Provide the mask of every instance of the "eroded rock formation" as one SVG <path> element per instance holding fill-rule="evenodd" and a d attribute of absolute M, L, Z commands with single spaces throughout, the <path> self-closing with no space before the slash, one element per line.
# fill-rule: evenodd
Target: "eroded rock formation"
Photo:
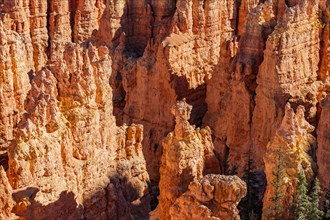
<path fill-rule="evenodd" d="M 11 186 L 14 202 L 1 200 L 0 207 L 4 207 L 3 216 L 8 216 L 10 207 L 15 206 L 13 212 L 22 217 L 43 216 L 46 212 L 68 219 L 116 218 L 122 216 L 127 219 L 147 217 L 149 211 L 147 185 L 149 178 L 153 189 L 158 186 L 160 173 L 165 172 L 160 163 L 162 157 L 173 151 L 164 149 L 181 142 L 196 150 L 197 160 L 188 182 L 183 183 L 180 195 L 187 192 L 190 181 L 207 173 L 220 172 L 218 160 L 221 165 L 221 172 L 234 171 L 243 176 L 247 161 L 245 155 L 249 154 L 253 161 L 256 173 L 260 173 L 260 185 L 265 185 L 264 170 L 267 163 L 264 159 L 269 141 L 277 134 L 284 116 L 287 101 L 300 114 L 302 104 L 306 110 L 306 120 L 317 129 L 313 134 L 317 139 L 318 146 L 316 150 L 317 172 L 323 188 L 329 188 L 329 176 L 326 156 L 329 152 L 328 146 L 329 90 L 329 1 L 321 0 L 220 0 L 168 0 L 164 1 L 146 0 L 0 0 L 0 155 L 8 155 L 8 159 L 0 161 L 6 172 L 1 174 L 6 191 L 3 195 L 9 195 Z M 184 98 L 194 108 L 179 117 L 176 126 L 169 110 L 177 101 Z M 188 123 L 188 112 L 191 112 L 189 122 L 198 126 L 207 125 L 206 129 L 196 129 Z M 171 137 L 167 137 L 162 147 L 162 140 L 174 129 Z M 299 132 L 292 139 L 297 140 L 301 137 Z M 187 158 L 190 164 L 194 164 L 194 159 Z"/>
<path fill-rule="evenodd" d="M 209 140 L 211 134 L 209 128 L 200 129 L 190 125 L 188 121 L 191 113 L 192 107 L 183 100 L 178 102 L 172 107 L 171 111 L 175 118 L 176 123 L 174 132 L 169 133 L 163 142 L 163 150 L 162 161 L 160 171 L 160 180 L 159 185 L 160 189 L 159 204 L 157 208 L 151 215 L 153 219 L 198 219 L 198 216 L 207 218 L 212 216 L 239 219 L 238 212 L 236 207 L 241 198 L 245 196 L 246 192 L 246 187 L 244 182 L 237 177 L 227 177 L 219 175 L 220 169 L 218 162 L 213 153 L 214 148 L 211 140 Z M 202 188 L 206 188 L 206 195 L 203 195 Z M 211 175 L 202 176 L 210 173 L 215 173 Z M 204 205 L 208 203 L 210 204 L 202 207 L 202 202 Z M 187 207 L 193 206 L 193 209 Z"/>
<path fill-rule="evenodd" d="M 315 129 L 305 119 L 305 110 L 303 106 L 298 106 L 296 114 L 288 103 L 285 108 L 285 115 L 279 128 L 266 147 L 266 152 L 264 156 L 265 167 L 265 171 L 267 179 L 267 187 L 264 198 L 263 219 L 269 219 L 275 208 L 275 195 L 276 191 L 281 192 L 281 197 L 278 198 L 276 202 L 282 207 L 283 213 L 278 215 L 285 219 L 289 219 L 294 218 L 293 213 L 293 204 L 295 200 L 296 188 L 298 181 L 298 176 L 299 172 L 303 172 L 309 182 L 312 180 L 314 173 L 315 165 L 308 153 L 309 151 L 314 150 L 316 141 L 311 132 Z"/>
<path fill-rule="evenodd" d="M 115 52 L 126 65 L 120 69 L 117 78 L 123 79 L 115 81 L 124 89 L 115 90 L 114 95 L 123 101 L 117 105 L 123 105 L 120 117 L 125 122 L 144 123 L 145 135 L 143 145 L 150 176 L 153 181 L 159 181 L 159 174 L 160 160 L 162 149 L 161 142 L 165 135 L 173 129 L 174 125 L 171 119 L 171 115 L 167 110 L 179 99 L 186 98 L 188 102 L 194 106 L 190 122 L 201 124 L 202 118 L 206 111 L 206 105 L 205 101 L 206 91 L 205 83 L 211 78 L 223 50 L 222 43 L 230 39 L 234 32 L 235 17 L 237 5 L 237 1 L 180 1 L 150 2 L 150 7 L 140 2 L 140 7 L 136 7 L 136 13 L 143 14 L 143 22 L 149 22 L 148 17 L 150 12 L 148 8 L 151 8 L 154 19 L 151 19 L 152 34 L 146 45 L 143 53 L 129 45 L 140 45 L 143 40 L 137 36 L 131 36 L 132 34 L 139 35 L 140 29 L 132 32 L 123 30 L 125 34 L 124 41 L 117 49 L 125 48 L 131 55 L 128 59 L 119 55 Z M 137 22 L 133 29 L 145 28 L 140 26 L 140 22 Z M 148 31 L 144 30 L 145 35 L 149 35 Z M 130 1 L 127 5 L 131 8 Z M 137 93 L 141 95 L 136 97 Z"/>
<path fill-rule="evenodd" d="M 170 209 L 170 213 L 171 219 L 176 220 L 201 219 L 215 220 L 228 219 L 238 220 L 240 219 L 237 208 L 239 202 L 246 194 L 246 183 L 236 176 L 227 176 L 211 174 L 208 174 L 201 179 L 192 181 L 188 187 L 189 190 L 179 197 Z"/>
<path fill-rule="evenodd" d="M 26 46 L 21 36 L 17 32 L 6 29 L 2 22 L 0 20 L 0 46 L 1 50 L 0 75 L 1 84 L 0 97 L 0 104 L 1 108 L 0 115 L 0 148 L 3 150 L 7 148 L 11 140 L 14 140 L 14 130 L 20 118 L 20 114 L 24 109 L 24 100 L 31 86 L 28 73 L 30 73 L 31 67 L 28 61 L 29 54 L 27 53 Z"/>
<path fill-rule="evenodd" d="M 253 115 L 252 130 L 253 144 L 258 152 L 263 156 L 264 148 L 280 124 L 286 102 L 289 101 L 296 106 L 302 102 L 306 108 L 306 116 L 309 121 L 314 121 L 316 118 L 316 105 L 318 101 L 319 93 L 322 88 L 322 82 L 317 81 L 319 58 L 319 45 L 320 41 L 319 34 L 320 24 L 317 16 L 318 8 L 313 1 L 300 1 L 300 3 L 293 6 L 284 11 L 280 22 L 276 25 L 274 30 L 269 37 L 266 44 L 266 49 L 264 53 L 264 60 L 259 69 L 259 73 L 257 79 L 258 86 L 256 90 L 256 105 Z M 303 36 L 307 35 L 307 41 Z"/>
<path fill-rule="evenodd" d="M 92 44 L 85 48 L 69 43 L 62 54 L 62 59 L 38 71 L 31 82 L 31 89 L 27 95 L 25 103 L 25 112 L 17 127 L 16 137 L 9 149 L 9 166 L 8 175 L 9 181 L 15 191 L 14 196 L 16 205 L 12 212 L 27 219 L 52 217 L 57 218 L 77 219 L 83 217 L 89 219 L 109 219 L 116 218 L 131 219 L 144 218 L 148 213 L 149 208 L 148 189 L 148 184 L 149 179 L 141 145 L 143 133 L 142 126 L 133 125 L 117 128 L 112 113 L 112 94 L 109 82 L 111 74 L 111 60 L 106 47 L 95 48 Z"/>

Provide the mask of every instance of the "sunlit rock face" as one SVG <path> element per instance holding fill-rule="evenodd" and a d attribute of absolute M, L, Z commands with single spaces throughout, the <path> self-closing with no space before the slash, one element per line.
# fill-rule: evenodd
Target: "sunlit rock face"
<path fill-rule="evenodd" d="M 181 195 L 176 201 L 170 209 L 170 213 L 171 219 L 212 219 L 240 219 L 237 207 L 239 202 L 246 194 L 246 183 L 236 176 L 226 176 L 222 175 L 208 174 L 202 178 L 191 182 L 188 187 L 188 191 Z"/>
<path fill-rule="evenodd" d="M 282 206 L 284 211 L 281 215 L 284 219 L 294 218 L 293 206 L 292 205 L 295 200 L 296 191 L 296 187 L 298 183 L 298 174 L 302 171 L 310 183 L 314 175 L 315 165 L 311 157 L 308 153 L 315 148 L 316 144 L 315 137 L 310 133 L 315 129 L 306 121 L 304 113 L 305 110 L 303 106 L 298 106 L 296 114 L 288 103 L 285 108 L 285 115 L 279 128 L 268 144 L 264 155 L 265 169 L 267 180 L 267 187 L 264 198 L 263 219 L 269 219 L 273 212 L 272 207 L 275 207 L 275 203 L 272 198 L 274 198 L 276 191 L 282 193 L 282 195 L 278 202 Z"/>
<path fill-rule="evenodd" d="M 246 185 L 242 180 L 235 176 L 225 176 L 219 175 L 220 169 L 218 161 L 213 153 L 213 145 L 210 139 L 211 134 L 209 128 L 197 129 L 188 122 L 191 113 L 192 107 L 184 101 L 179 101 L 172 107 L 171 112 L 174 115 L 176 124 L 173 132 L 169 133 L 167 137 L 163 140 L 163 150 L 162 161 L 160 171 L 160 178 L 159 187 L 160 189 L 159 204 L 156 210 L 151 213 L 151 219 L 191 219 L 202 218 L 211 219 L 212 216 L 222 218 L 227 218 L 234 215 L 234 219 L 239 219 L 237 207 L 239 200 L 244 197 L 246 193 Z"/>
<path fill-rule="evenodd" d="M 329 188 L 329 169 L 327 161 L 329 141 L 329 93 L 330 89 L 329 58 L 329 2 L 324 0 L 163 0 L 0 0 L 0 167 L 0 218 L 10 218 L 15 215 L 25 219 L 53 217 L 68 219 L 147 219 L 151 208 L 157 207 L 158 185 L 160 189 L 158 213 L 165 218 L 193 218 L 194 212 L 178 212 L 176 208 L 185 207 L 187 196 L 193 198 L 197 210 L 203 201 L 188 188 L 191 183 L 202 184 L 206 174 L 227 174 L 232 172 L 243 178 L 248 158 L 253 158 L 254 171 L 261 174 L 258 178 L 260 185 L 267 185 L 263 175 L 272 172 L 269 166 L 269 143 L 276 138 L 286 111 L 286 103 L 290 103 L 297 119 L 304 107 L 305 120 L 316 129 L 312 133 L 317 144 L 304 158 L 309 161 L 303 169 L 312 167 L 324 190 Z M 233 206 L 210 199 L 204 215 L 213 218 L 225 218 L 225 212 L 237 216 L 236 203 L 241 199 L 237 197 Z M 211 178 L 209 185 L 239 183 L 236 179 Z M 163 176 L 171 177 L 174 184 L 167 187 Z M 295 131 L 292 140 L 300 140 L 303 135 Z M 166 165 L 177 167 L 175 171 L 170 171 Z M 212 206 L 219 207 L 222 211 L 213 211 Z M 262 199 L 263 190 L 256 194 Z M 175 186 L 179 191 L 171 191 Z M 302 163 L 298 158 L 295 164 Z"/>
<path fill-rule="evenodd" d="M 15 192 L 13 193 L 16 204 L 14 211 L 17 215 L 28 219 L 66 216 L 72 219 L 84 217 L 90 219 L 100 218 L 105 219 L 117 216 L 126 216 L 130 218 L 141 218 L 147 215 L 149 209 L 148 188 L 147 183 L 149 179 L 142 151 L 143 127 L 139 125 L 116 127 L 114 117 L 112 113 L 111 88 L 108 82 L 111 75 L 111 59 L 108 54 L 108 49 L 104 47 L 95 48 L 90 44 L 86 49 L 70 43 L 64 50 L 63 59 L 48 66 L 37 72 L 31 82 L 31 88 L 27 95 L 25 105 L 25 112 L 17 127 L 16 138 L 8 149 L 9 160 L 8 179 Z M 135 206 L 145 211 L 140 213 Z M 119 203 L 122 209 L 128 209 L 124 211 L 118 208 Z"/>

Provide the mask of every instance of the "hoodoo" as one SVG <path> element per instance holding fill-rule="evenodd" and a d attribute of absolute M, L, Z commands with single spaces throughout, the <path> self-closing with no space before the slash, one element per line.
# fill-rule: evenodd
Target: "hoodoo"
<path fill-rule="evenodd" d="M 330 169 L 328 159 L 330 155 L 330 43 L 330 2 L 324 0 L 66 0 L 0 0 L 0 219 L 140 219 L 291 219 L 318 219 L 329 214 Z"/>

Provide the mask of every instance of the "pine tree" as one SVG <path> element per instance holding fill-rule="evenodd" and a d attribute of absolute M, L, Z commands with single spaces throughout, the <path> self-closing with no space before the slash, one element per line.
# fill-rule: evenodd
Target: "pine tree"
<path fill-rule="evenodd" d="M 307 195 L 307 183 L 306 178 L 303 172 L 301 170 L 298 175 L 298 179 L 299 181 L 297 187 L 297 194 L 295 208 L 295 212 L 296 220 L 305 220 L 308 214 L 311 204 Z"/>
<path fill-rule="evenodd" d="M 234 163 L 232 164 L 230 164 L 229 157 L 229 147 L 226 146 L 225 154 L 225 158 L 223 166 L 223 174 L 226 175 L 237 175 L 238 165 Z"/>
<path fill-rule="evenodd" d="M 251 157 L 251 151 L 249 148 L 249 151 L 247 155 L 247 162 L 246 166 L 244 170 L 244 174 L 245 172 L 243 179 L 246 181 L 247 185 L 247 210 L 249 214 L 252 210 L 252 187 L 254 176 L 252 170 L 254 169 L 254 165 L 253 161 Z"/>
<path fill-rule="evenodd" d="M 325 206 L 324 219 L 330 219 L 330 201 L 328 200 L 325 201 Z"/>
<path fill-rule="evenodd" d="M 246 197 L 242 199 L 239 205 L 240 214 L 242 219 L 247 219 L 251 220 L 254 219 L 258 219 L 259 215 L 261 215 L 262 209 L 262 205 L 258 199 L 257 195 L 256 195 L 260 190 L 260 188 L 258 182 L 259 180 L 256 172 L 255 171 L 255 167 L 251 151 L 251 148 L 246 154 L 245 152 L 243 157 L 246 162 L 244 168 L 244 174 L 242 178 L 246 183 L 247 185 L 247 193 Z"/>
<path fill-rule="evenodd" d="M 227 159 L 225 163 L 224 170 L 224 174 L 227 175 L 236 175 L 238 174 L 237 169 L 238 171 L 238 166 L 237 164 L 233 164 L 231 167 L 228 159 Z"/>
<path fill-rule="evenodd" d="M 309 211 L 307 214 L 307 219 L 314 220 L 319 220 L 321 219 L 323 215 L 323 210 L 322 212 L 319 208 L 319 197 L 321 193 L 321 189 L 320 187 L 319 180 L 316 178 L 314 182 L 314 184 L 309 200 L 311 205 L 310 206 Z"/>
<path fill-rule="evenodd" d="M 237 169 L 238 171 L 238 165 L 237 164 L 233 164 L 231 168 L 228 172 L 228 175 L 237 175 L 238 173 Z"/>
<path fill-rule="evenodd" d="M 330 219 L 330 190 L 328 190 L 326 190 L 325 194 L 324 209 L 324 214 L 323 219 L 327 220 Z M 329 184 L 329 189 L 330 189 L 330 182 Z"/>
<path fill-rule="evenodd" d="M 277 152 L 277 156 L 278 158 L 276 168 L 275 170 L 272 174 L 274 178 L 273 179 L 272 183 L 271 183 L 275 189 L 275 195 L 269 199 L 273 202 L 273 206 L 269 208 L 273 211 L 271 213 L 268 217 L 272 218 L 275 220 L 282 220 L 283 209 L 282 204 L 282 200 L 283 194 L 282 196 L 283 176 L 283 167 L 282 152 L 280 147 Z"/>

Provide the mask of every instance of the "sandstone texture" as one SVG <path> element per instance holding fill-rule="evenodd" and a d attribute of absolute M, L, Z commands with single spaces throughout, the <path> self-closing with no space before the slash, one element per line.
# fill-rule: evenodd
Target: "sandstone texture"
<path fill-rule="evenodd" d="M 75 0 L 0 0 L 0 218 L 43 219 L 55 218 L 70 219 L 149 219 L 149 211 L 159 204 L 154 214 L 164 219 L 197 218 L 221 219 L 237 218 L 237 204 L 244 195 L 244 185 L 237 177 L 225 177 L 218 174 L 236 174 L 243 179 L 247 171 L 258 174 L 256 186 L 265 186 L 268 182 L 263 211 L 274 192 L 269 183 L 274 168 L 275 152 L 280 145 L 283 150 L 287 191 L 283 204 L 287 208 L 295 194 L 296 173 L 303 169 L 309 181 L 319 178 L 322 189 L 330 191 L 329 156 L 330 28 L 330 3 L 325 0 Z M 211 189 L 219 185 L 239 194 L 227 197 Z M 199 189 L 203 184 L 208 187 L 210 194 L 202 197 L 190 189 Z M 264 192 L 261 188 L 254 192 L 260 205 Z M 197 210 L 186 210 L 187 205 L 193 205 Z M 256 213 L 262 216 L 262 208 Z M 251 186 L 247 183 L 248 194 Z M 288 208 L 288 216 L 293 212 Z"/>
<path fill-rule="evenodd" d="M 13 210 L 17 215 L 28 219 L 53 217 L 60 218 L 65 215 L 69 219 L 85 218 L 90 219 L 110 219 L 114 216 L 121 216 L 125 219 L 143 217 L 148 210 L 147 183 L 149 178 L 147 172 L 141 144 L 143 131 L 142 126 L 133 125 L 117 128 L 112 114 L 111 89 L 109 84 L 111 60 L 105 47 L 96 48 L 91 45 L 84 49 L 69 43 L 65 49 L 62 60 L 47 67 L 37 72 L 31 83 L 31 88 L 26 99 L 24 115 L 19 123 L 15 141 L 13 141 L 9 151 L 9 167 L 8 174 L 10 183 L 20 196 L 16 198 L 17 207 Z M 131 208 L 136 206 L 147 209 L 140 214 Z M 123 210 L 116 208 L 118 203 L 122 204 Z M 47 212 L 42 208 L 46 203 L 48 207 Z"/>
<path fill-rule="evenodd" d="M 238 212 L 236 207 L 241 198 L 245 196 L 246 192 L 246 184 L 236 176 L 228 177 L 219 175 L 220 171 L 219 164 L 213 153 L 213 146 L 212 141 L 208 140 L 211 134 L 209 128 L 197 129 L 190 125 L 188 121 L 191 113 L 192 107 L 184 101 L 179 101 L 172 107 L 171 111 L 175 118 L 176 123 L 174 132 L 169 133 L 163 142 L 163 152 L 160 173 L 159 189 L 160 188 L 159 204 L 156 210 L 151 213 L 152 219 L 213 219 L 212 216 L 236 219 L 239 219 Z M 210 173 L 215 173 L 210 175 L 202 176 Z M 207 202 L 209 205 L 204 206 Z"/>
<path fill-rule="evenodd" d="M 167 137 L 163 141 L 163 149 L 162 160 L 160 170 L 160 176 L 161 176 L 159 184 L 160 192 L 158 208 L 154 212 L 155 219 L 170 219 L 169 211 L 176 199 L 188 189 L 188 186 L 191 181 L 202 178 L 204 173 L 220 173 L 219 163 L 213 153 L 213 146 L 212 141 L 206 141 L 211 138 L 210 128 L 199 129 L 195 129 L 188 121 L 190 117 L 192 106 L 187 104 L 184 99 L 172 107 L 171 112 L 174 115 L 176 124 L 175 127 L 174 132 L 169 133 Z"/>
<path fill-rule="evenodd" d="M 170 213 L 171 219 L 186 219 L 184 220 L 193 219 L 206 219 L 210 220 L 231 219 L 240 219 L 238 212 L 237 206 L 239 202 L 246 194 L 246 183 L 236 176 L 227 176 L 211 174 L 208 174 L 201 179 L 192 181 L 188 187 L 189 190 L 179 197 L 170 209 Z"/>
<path fill-rule="evenodd" d="M 279 128 L 266 147 L 266 152 L 264 156 L 265 167 L 265 171 L 268 183 L 264 198 L 263 219 L 268 219 L 273 211 L 272 208 L 275 202 L 272 199 L 275 195 L 276 186 L 282 194 L 279 203 L 284 210 L 281 217 L 285 219 L 290 219 L 294 218 L 291 204 L 295 201 L 296 187 L 298 180 L 298 176 L 299 172 L 303 172 L 309 182 L 312 180 L 314 174 L 313 169 L 315 166 L 311 157 L 307 154 L 311 147 L 315 147 L 316 141 L 314 137 L 310 133 L 315 129 L 305 119 L 304 112 L 305 110 L 303 106 L 298 106 L 296 114 L 288 103 L 285 108 L 285 115 Z"/>
<path fill-rule="evenodd" d="M 1 185 L 0 192 L 0 208 L 1 212 L 0 213 L 0 217 L 1 219 L 10 218 L 14 218 L 15 216 L 11 212 L 15 204 L 14 200 L 12 198 L 12 193 L 13 191 L 11 185 L 10 185 L 6 174 L 3 168 L 4 167 L 0 167 L 0 187 Z"/>

